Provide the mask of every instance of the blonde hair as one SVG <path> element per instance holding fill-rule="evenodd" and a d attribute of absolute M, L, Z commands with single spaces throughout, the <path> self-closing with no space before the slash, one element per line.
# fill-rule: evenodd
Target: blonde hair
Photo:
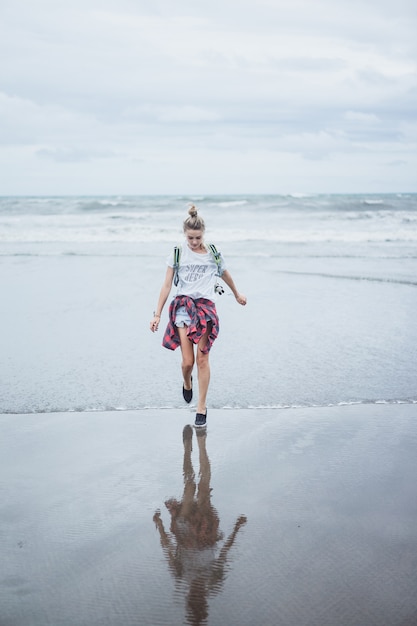
<path fill-rule="evenodd" d="M 203 218 L 198 215 L 198 211 L 195 205 L 191 204 L 188 210 L 189 216 L 184 222 L 183 225 L 184 232 L 187 230 L 198 230 L 205 231 L 205 224 Z"/>

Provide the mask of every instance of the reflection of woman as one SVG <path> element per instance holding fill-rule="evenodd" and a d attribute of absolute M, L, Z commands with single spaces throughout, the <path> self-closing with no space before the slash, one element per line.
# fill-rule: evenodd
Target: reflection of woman
<path fill-rule="evenodd" d="M 182 355 L 183 395 L 187 403 L 191 402 L 193 394 L 192 383 L 192 373 L 195 359 L 197 363 L 199 392 L 195 422 L 196 426 L 205 427 L 207 415 L 206 398 L 210 379 L 209 350 L 217 336 L 219 323 L 215 305 L 217 276 L 219 275 L 232 291 L 237 302 L 242 305 L 246 305 L 246 297 L 238 292 L 230 273 L 226 268 L 223 257 L 219 254 L 217 263 L 204 241 L 205 225 L 195 206 L 193 204 L 189 210 L 189 216 L 184 222 L 183 227 L 186 240 L 182 247 L 178 263 L 178 280 L 176 296 L 171 303 L 169 313 L 170 319 L 163 341 L 164 347 L 175 350 L 180 344 Z M 153 333 L 158 330 L 161 314 L 171 290 L 175 272 L 174 252 L 168 259 L 168 265 L 165 277 L 160 293 L 156 310 L 149 327 Z M 196 358 L 194 352 L 194 344 L 198 345 Z"/>
<path fill-rule="evenodd" d="M 171 498 L 165 504 L 171 515 L 170 533 L 166 532 L 158 510 L 153 519 L 159 531 L 161 543 L 171 571 L 177 581 L 187 585 L 187 618 L 190 624 L 202 624 L 208 615 L 207 599 L 209 594 L 218 592 L 221 588 L 225 575 L 225 566 L 228 552 L 232 545 L 239 529 L 246 521 L 245 516 L 240 516 L 235 523 L 233 531 L 219 550 L 217 543 L 224 537 L 219 528 L 219 517 L 210 500 L 210 464 L 206 449 L 206 430 L 197 430 L 197 440 L 199 449 L 200 479 L 197 489 L 191 458 L 193 432 L 191 426 L 185 426 L 183 433 L 184 449 L 184 492 L 181 502 Z"/>

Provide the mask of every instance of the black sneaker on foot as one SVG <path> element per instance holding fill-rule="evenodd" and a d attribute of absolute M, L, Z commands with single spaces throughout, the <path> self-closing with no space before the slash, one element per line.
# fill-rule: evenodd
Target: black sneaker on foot
<path fill-rule="evenodd" d="M 190 403 L 192 399 L 193 395 L 193 391 L 192 388 L 189 390 L 185 389 L 184 385 L 183 387 L 183 394 L 184 400 L 188 403 Z M 192 382 L 192 376 L 191 378 L 191 384 Z"/>
<path fill-rule="evenodd" d="M 202 427 L 206 426 L 207 410 L 206 408 L 206 413 L 204 414 L 200 413 L 196 413 L 195 424 L 196 427 Z"/>

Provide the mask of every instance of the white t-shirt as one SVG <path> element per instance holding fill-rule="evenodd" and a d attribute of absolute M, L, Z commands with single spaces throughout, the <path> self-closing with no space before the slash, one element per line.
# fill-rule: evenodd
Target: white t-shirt
<path fill-rule="evenodd" d="M 217 265 L 210 251 L 204 254 L 195 253 L 191 250 L 186 241 L 182 245 L 179 268 L 179 280 L 176 295 L 186 295 L 194 299 L 203 298 L 207 299 L 211 301 L 215 301 L 217 295 L 214 289 L 218 278 L 217 273 Z M 167 264 L 170 268 L 174 266 L 174 249 L 167 259 Z M 220 275 L 226 269 L 224 259 L 220 253 L 221 262 L 220 267 Z"/>

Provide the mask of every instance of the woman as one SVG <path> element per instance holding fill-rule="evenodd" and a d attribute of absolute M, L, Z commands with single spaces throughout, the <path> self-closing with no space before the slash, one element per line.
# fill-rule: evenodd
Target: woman
<path fill-rule="evenodd" d="M 215 304 L 217 279 L 219 275 L 232 291 L 239 304 L 246 305 L 247 300 L 245 296 L 239 293 L 229 272 L 226 268 L 223 257 L 219 254 L 217 262 L 212 253 L 204 242 L 205 225 L 195 206 L 191 205 L 188 218 L 184 221 L 183 228 L 186 240 L 181 249 L 178 267 L 177 269 L 173 253 L 168 257 L 166 275 L 161 289 L 157 307 L 149 327 L 153 333 L 158 330 L 161 314 L 171 290 L 174 276 L 178 272 L 175 283 L 178 281 L 176 296 L 169 306 L 169 321 L 163 340 L 164 347 L 175 350 L 180 344 L 182 355 L 183 395 L 186 402 L 190 403 L 193 397 L 192 374 L 194 363 L 197 362 L 199 393 L 195 423 L 196 427 L 205 427 L 207 414 L 206 399 L 210 378 L 209 351 L 218 334 L 219 324 Z M 196 356 L 193 346 L 197 345 Z"/>

